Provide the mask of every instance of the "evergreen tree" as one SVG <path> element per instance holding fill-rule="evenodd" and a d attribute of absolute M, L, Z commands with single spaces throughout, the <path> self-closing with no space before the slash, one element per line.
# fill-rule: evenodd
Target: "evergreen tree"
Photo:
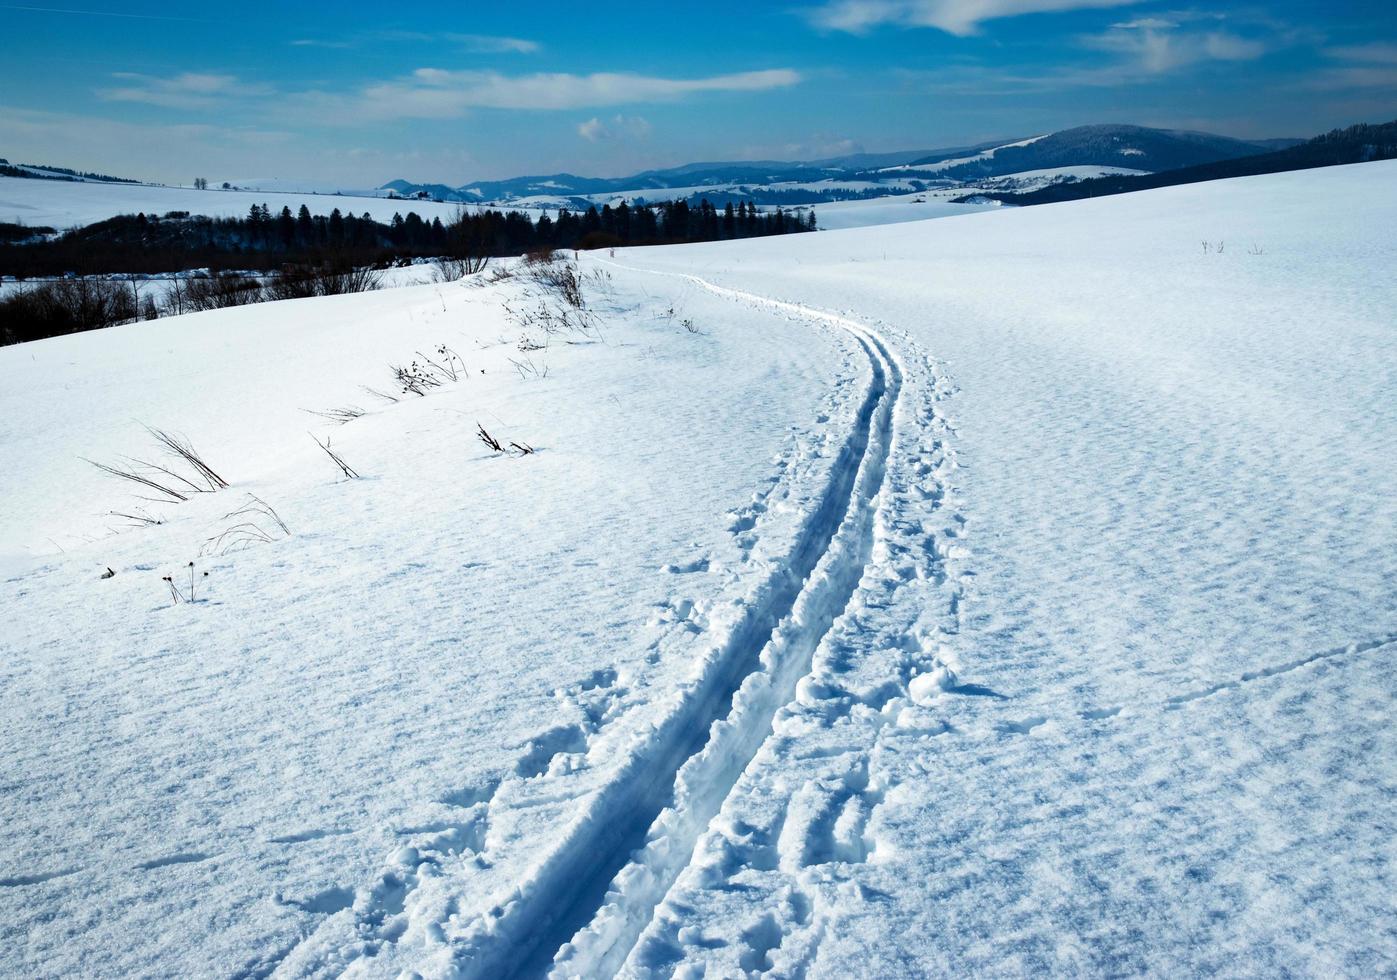
<path fill-rule="evenodd" d="M 277 234 L 283 248 L 287 249 L 291 248 L 295 241 L 296 225 L 288 205 L 284 206 L 277 220 Z"/>

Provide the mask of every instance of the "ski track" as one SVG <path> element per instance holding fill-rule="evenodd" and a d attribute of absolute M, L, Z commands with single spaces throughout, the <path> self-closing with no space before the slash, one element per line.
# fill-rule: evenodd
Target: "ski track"
<path fill-rule="evenodd" d="M 645 843 L 614 876 L 589 922 L 558 948 L 552 962 L 554 976 L 613 975 L 625 962 L 668 891 L 692 860 L 693 850 L 762 746 L 770 739 L 778 713 L 795 698 L 824 637 L 843 615 L 863 580 L 876 545 L 875 517 L 884 503 L 887 468 L 892 453 L 895 421 L 903 384 L 903 367 L 880 334 L 865 325 L 845 317 L 718 286 L 694 276 L 680 277 L 718 296 L 843 329 L 856 338 L 869 360 L 874 379 L 857 420 L 854 437 L 861 451 L 843 460 L 830 483 L 821 509 L 838 513 L 816 516 L 815 526 L 826 529 L 823 552 L 807 569 L 805 561 L 794 566 L 804 583 L 760 656 L 759 664 L 742 680 L 726 717 L 713 719 L 706 743 L 687 758 L 674 776 L 672 800 L 649 826 Z M 779 946 L 782 933 L 777 921 L 768 917 L 754 928 L 755 945 Z"/>
<path fill-rule="evenodd" d="M 398 849 L 376 883 L 355 895 L 347 935 L 343 915 L 272 960 L 246 964 L 243 975 L 323 976 L 389 968 L 383 954 L 411 932 L 416 939 L 425 933 L 436 952 L 449 943 L 449 961 L 435 958 L 433 972 L 466 977 L 534 976 L 547 972 L 554 957 L 607 903 L 609 889 L 637 851 L 661 860 L 641 864 L 667 882 L 683 868 L 694 842 L 768 733 L 774 713 L 791 698 L 817 644 L 858 586 L 868 554 L 871 522 L 888 456 L 901 370 L 879 336 L 854 321 L 701 284 L 716 293 L 796 315 L 851 333 L 869 363 L 871 376 L 829 473 L 787 556 L 757 565 L 767 576 L 722 641 L 704 657 L 702 666 L 598 790 L 580 798 L 564 787 L 551 796 L 547 785 L 576 766 L 626 693 L 613 671 L 601 671 L 567 695 L 591 723 L 557 726 L 529 740 L 506 786 L 526 785 L 525 801 L 501 799 L 501 782 L 452 795 L 466 810 L 448 837 Z M 410 900 L 423 882 L 440 877 L 447 862 L 489 867 L 487 837 L 496 808 L 555 804 L 570 803 L 568 828 L 487 913 L 467 912 L 454 897 L 426 921 Z M 760 492 L 749 505 L 733 513 L 730 531 L 746 558 L 765 504 Z M 705 628 L 703 607 L 688 599 L 663 604 L 658 621 L 676 628 Z M 664 890 L 658 888 L 640 916 L 623 917 L 637 936 Z M 672 575 L 691 574 L 704 568 L 703 558 L 663 568 Z M 678 833 L 656 838 L 665 853 L 651 856 L 652 824 Z M 690 796 L 689 772 L 703 771 L 702 792 Z M 441 927 L 447 918 L 457 927 L 448 940 Z M 628 907 L 641 898 L 637 890 L 628 893 Z"/>
<path fill-rule="evenodd" d="M 395 830 L 415 845 L 396 849 L 376 883 L 355 893 L 341 887 L 305 900 L 276 899 L 310 912 L 353 915 L 349 935 L 318 936 L 244 965 L 239 976 L 323 976 L 388 970 L 391 961 L 376 959 L 410 933 L 428 935 L 433 974 L 469 977 L 600 976 L 672 971 L 686 951 L 715 945 L 686 919 L 674 892 L 723 888 L 745 872 L 782 872 L 773 907 L 760 912 L 743 930 L 734 969 L 802 976 L 812 967 L 830 921 L 827 868 L 872 860 L 878 848 L 877 811 L 891 787 L 878 764 L 884 730 L 904 707 L 964 696 L 1012 703 L 1015 697 L 960 680 L 963 669 L 946 643 L 960 629 L 969 578 L 964 520 L 957 512 L 955 427 L 937 405 L 957 391 L 938 364 L 903 334 L 901 359 L 880 331 L 851 318 L 720 286 L 695 276 L 603 263 L 633 272 L 676 278 L 736 302 L 847 332 L 868 359 L 872 375 L 828 480 L 785 561 L 765 569 L 769 579 L 648 734 L 588 797 L 549 787 L 584 761 L 601 730 L 627 707 L 626 678 L 605 667 L 559 695 L 584 720 L 552 727 L 525 742 L 511 774 L 442 797 L 454 818 Z M 413 908 L 412 894 L 424 881 L 491 865 L 490 828 L 500 809 L 554 805 L 571 804 L 567 830 L 485 914 L 465 909 L 456 896 L 431 911 Z M 1139 702 L 1003 719 L 981 730 L 941 728 L 967 737 L 1029 737 L 1044 724 L 1096 724 L 1144 710 L 1177 710 L 1197 700 L 1336 658 L 1387 649 L 1397 637 L 1383 636 L 1328 649 L 1190 691 Z M 746 560 L 770 495 L 791 464 L 787 449 L 767 490 L 730 514 L 729 530 Z M 708 627 L 704 603 L 676 598 L 658 607 L 653 623 L 668 630 L 700 632 Z M 769 810 L 762 820 L 744 820 L 736 794 L 743 783 Z M 664 565 L 663 572 L 679 577 L 709 572 L 709 556 Z M 0 886 L 30 885 L 80 869 L 0 881 Z M 524 780 L 533 792 L 504 800 L 500 787 Z M 271 838 L 276 844 L 311 840 L 325 831 Z M 908 603 L 896 594 L 908 586 L 922 591 Z M 180 854 L 151 866 L 206 858 Z M 795 765 L 794 781 L 771 773 Z M 920 395 L 915 406 L 904 396 L 905 385 Z M 813 728 L 834 736 L 805 740 Z"/>

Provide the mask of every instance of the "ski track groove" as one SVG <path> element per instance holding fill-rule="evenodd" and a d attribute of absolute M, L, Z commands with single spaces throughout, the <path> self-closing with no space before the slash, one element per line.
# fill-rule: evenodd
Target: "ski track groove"
<path fill-rule="evenodd" d="M 832 325 L 851 334 L 867 355 L 874 377 L 855 427 L 862 451 L 839 468 L 826 491 L 825 499 L 845 502 L 837 522 L 825 521 L 830 531 L 821 553 L 802 575 L 801 587 L 761 654 L 760 663 L 742 679 L 727 717 L 714 717 L 707 740 L 673 773 L 673 798 L 648 828 L 648 839 L 611 880 L 587 925 L 557 947 L 555 975 L 610 975 L 620 969 L 678 877 L 691 862 L 695 847 L 772 731 L 776 713 L 796 697 L 799 681 L 810 673 L 815 651 L 857 593 L 873 555 L 876 514 L 884 501 L 887 470 L 894 439 L 894 425 L 903 382 L 903 369 L 881 336 L 868 326 L 842 316 L 715 285 L 692 275 L 656 273 L 684 279 L 716 295 L 750 305 Z M 781 945 L 779 928 L 772 949 Z"/>

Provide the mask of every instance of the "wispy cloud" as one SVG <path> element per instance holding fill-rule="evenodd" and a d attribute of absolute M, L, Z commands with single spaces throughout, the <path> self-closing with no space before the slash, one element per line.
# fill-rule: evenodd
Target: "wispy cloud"
<path fill-rule="evenodd" d="M 721 92 L 752 92 L 794 86 L 802 77 L 792 69 L 771 69 L 697 78 L 668 78 L 627 73 L 595 73 L 591 74 L 543 73 L 508 75 L 490 71 L 453 71 L 423 67 L 405 78 L 369 85 L 352 97 L 313 95 L 327 110 L 337 106 L 354 118 L 454 118 L 476 108 L 524 110 L 561 110 L 671 101 L 695 94 Z"/>
<path fill-rule="evenodd" d="M 542 50 L 542 44 L 533 40 L 509 36 L 451 32 L 431 32 L 400 30 L 380 30 L 340 39 L 305 38 L 291 41 L 292 46 L 344 49 L 358 48 L 367 44 L 385 42 L 432 44 L 447 44 L 469 53 L 486 54 L 534 54 Z"/>
<path fill-rule="evenodd" d="M 884 24 L 908 28 L 934 28 L 959 37 L 975 34 L 984 21 L 1031 14 L 1057 12 L 1079 9 L 1097 9 L 1127 6 L 1140 0 L 829 0 L 825 4 L 810 11 L 810 17 L 819 27 L 852 33 L 863 33 Z"/>
<path fill-rule="evenodd" d="M 169 77 L 161 77 L 129 72 L 116 72 L 111 76 L 122 84 L 97 90 L 96 94 L 103 100 L 140 103 L 175 109 L 199 109 L 213 107 L 230 99 L 264 96 L 273 93 L 270 86 L 242 82 L 234 75 L 188 72 Z"/>
<path fill-rule="evenodd" d="M 1120 55 L 1128 67 L 1134 67 L 1147 74 L 1161 74 L 1208 61 L 1247 61 L 1259 58 L 1270 50 L 1270 38 L 1245 36 L 1223 28 L 1194 29 L 1168 17 L 1151 17 L 1118 24 L 1101 34 L 1084 38 L 1083 43 L 1092 48 Z"/>
<path fill-rule="evenodd" d="M 1227 17 L 1191 12 L 1150 15 L 1115 24 L 1103 33 L 1075 37 L 1079 49 L 1103 53 L 1109 57 L 1089 60 L 1083 57 L 1034 70 L 1022 66 L 952 65 L 927 71 L 893 70 L 909 88 L 942 96 L 973 97 L 997 97 L 1060 92 L 1076 89 L 1154 84 L 1184 69 L 1200 70 L 1203 64 L 1249 62 L 1283 47 L 1297 43 L 1298 35 L 1283 24 L 1253 21 L 1224 27 Z"/>
<path fill-rule="evenodd" d="M 49 14 L 75 16 L 87 18 L 100 17 L 193 23 L 220 23 L 220 21 L 182 16 L 134 13 L 85 9 L 55 8 L 26 5 L 0 4 L 0 9 Z"/>
<path fill-rule="evenodd" d="M 332 49 L 349 49 L 354 47 L 354 43 L 349 41 L 340 41 L 310 38 L 303 39 L 295 39 L 289 42 L 292 46 Z"/>
<path fill-rule="evenodd" d="M 1351 90 L 1387 89 L 1397 91 L 1397 43 L 1374 42 L 1357 45 L 1337 46 L 1324 49 L 1323 54 L 1343 64 L 1325 68 L 1306 80 L 1302 87 L 1315 91 L 1336 92 Z"/>
<path fill-rule="evenodd" d="M 606 120 L 594 116 L 577 127 L 578 134 L 586 141 L 596 143 L 625 139 L 639 140 L 648 136 L 652 127 L 648 120 L 640 116 L 626 116 L 618 114 Z"/>
<path fill-rule="evenodd" d="M 500 36 L 469 34 L 448 34 L 443 36 L 447 40 L 461 45 L 470 51 L 481 53 L 514 53 L 527 54 L 536 53 L 541 50 L 541 44 L 531 40 L 505 36 Z"/>

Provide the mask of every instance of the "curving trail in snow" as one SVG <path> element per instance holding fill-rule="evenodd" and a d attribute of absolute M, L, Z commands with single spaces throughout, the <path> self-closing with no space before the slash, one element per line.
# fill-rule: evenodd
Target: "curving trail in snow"
<path fill-rule="evenodd" d="M 853 334 L 868 357 L 872 378 L 818 505 L 807 521 L 787 564 L 773 569 L 764 601 L 753 606 L 691 690 L 602 791 L 589 800 L 586 829 L 540 863 L 503 915 L 471 932 L 455 953 L 463 977 L 533 976 L 561 953 L 565 972 L 591 975 L 612 972 L 625 958 L 658 901 L 688 861 L 694 844 L 770 731 L 775 712 L 792 698 L 820 640 L 847 605 L 871 555 L 873 514 L 878 504 L 892 438 L 892 419 L 901 388 L 901 370 L 881 338 L 871 329 L 843 318 L 718 287 L 688 277 L 712 292 L 832 324 Z"/>
<path fill-rule="evenodd" d="M 408 965 L 466 977 L 606 974 L 619 970 L 751 761 L 771 739 L 774 723 L 808 684 L 813 658 L 831 629 L 844 616 L 878 552 L 879 528 L 886 524 L 886 483 L 904 381 L 904 367 L 878 331 L 848 318 L 684 278 L 715 295 L 849 335 L 867 360 L 867 382 L 854 406 L 849 430 L 834 449 L 825 484 L 817 489 L 788 553 L 779 560 L 755 565 L 765 577 L 693 676 L 594 791 L 576 798 L 566 831 L 556 835 L 502 897 L 472 915 L 456 897 L 442 904 L 430 896 L 464 891 L 474 868 L 468 867 L 453 881 L 442 865 L 464 855 L 489 864 L 491 829 L 534 805 L 531 800 L 578 792 L 561 782 L 572 774 L 555 769 L 555 760 L 590 750 L 599 733 L 565 724 L 535 737 L 518 763 L 515 780 L 483 788 L 463 803 L 470 809 L 451 840 L 438 850 L 393 854 L 378 884 L 361 892 L 351 914 L 342 913 L 259 973 L 300 976 Z M 602 677 L 584 693 L 599 716 L 609 711 L 615 677 Z M 734 523 L 734 531 L 751 530 L 764 507 L 759 501 Z M 451 919 L 451 936 L 442 932 L 443 919 Z"/>
<path fill-rule="evenodd" d="M 673 798 L 648 828 L 645 843 L 614 876 L 589 922 L 556 952 L 554 974 L 566 976 L 610 975 L 622 967 L 672 885 L 689 865 L 695 847 L 754 758 L 771 737 L 777 714 L 796 698 L 801 684 L 809 676 L 816 649 L 848 608 L 874 557 L 877 518 L 886 501 L 885 485 L 904 370 L 885 339 L 872 328 L 846 317 L 715 285 L 697 276 L 679 277 L 719 296 L 843 329 L 856 338 L 869 360 L 873 379 L 849 443 L 812 524 L 811 547 L 804 548 L 789 572 L 802 586 L 732 698 L 729 713 L 707 725 L 707 741 L 682 764 L 675 776 Z"/>

